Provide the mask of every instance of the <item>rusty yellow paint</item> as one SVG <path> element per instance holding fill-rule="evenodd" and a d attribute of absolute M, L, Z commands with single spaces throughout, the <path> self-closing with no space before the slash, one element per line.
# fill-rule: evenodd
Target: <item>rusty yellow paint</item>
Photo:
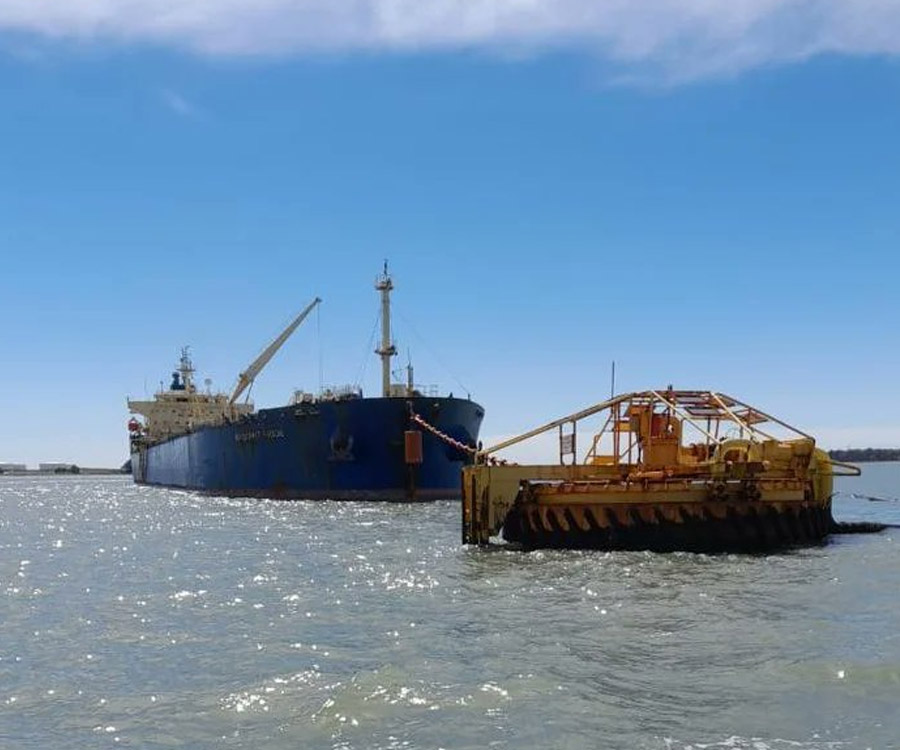
<path fill-rule="evenodd" d="M 814 438 L 732 397 L 708 391 L 665 390 L 626 394 L 526 433 L 525 438 L 559 426 L 563 438 L 574 444 L 574 422 L 605 410 L 610 412 L 602 432 L 594 437 L 583 464 L 521 465 L 498 463 L 491 456 L 498 449 L 520 441 L 517 437 L 478 454 L 475 464 L 463 469 L 463 542 L 486 544 L 514 515 L 528 532 L 551 534 L 556 545 L 570 536 L 583 544 L 586 534 L 643 528 L 650 534 L 661 534 L 667 527 L 712 526 L 767 541 L 788 533 L 793 523 L 802 539 L 812 539 L 827 532 L 836 463 L 816 447 Z M 613 445 L 613 453 L 601 454 L 603 430 Z M 793 431 L 792 437 L 775 437 L 760 426 L 775 432 L 778 427 Z M 699 442 L 685 442 L 688 429 L 702 438 Z M 734 521 L 750 524 L 735 531 L 726 525 Z M 572 432 L 563 436 L 561 425 L 572 423 Z M 731 434 L 719 438 L 724 423 Z M 858 475 L 856 467 L 841 465 Z"/>

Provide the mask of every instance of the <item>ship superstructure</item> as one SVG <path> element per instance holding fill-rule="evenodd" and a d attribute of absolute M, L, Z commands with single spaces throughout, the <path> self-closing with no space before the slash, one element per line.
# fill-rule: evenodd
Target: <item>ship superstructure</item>
<path fill-rule="evenodd" d="M 183 347 L 178 368 L 172 374 L 172 380 L 168 389 L 157 392 L 152 400 L 128 400 L 127 404 L 130 411 L 143 417 L 143 423 L 133 418 L 129 422 L 133 448 L 142 443 L 150 444 L 189 432 L 201 426 L 223 424 L 254 412 L 253 403 L 231 403 L 226 393 L 199 392 L 193 381 L 194 370 L 188 347 Z"/>
<path fill-rule="evenodd" d="M 188 433 L 200 427 L 230 423 L 254 412 L 254 404 L 248 400 L 239 404 L 239 399 L 294 331 L 299 327 L 321 300 L 317 296 L 251 364 L 248 368 L 239 375 L 237 383 L 231 395 L 198 391 L 194 382 L 195 369 L 190 356 L 189 347 L 182 348 L 178 367 L 172 374 L 172 380 L 168 389 L 157 392 L 152 400 L 138 401 L 128 399 L 127 404 L 130 411 L 143 417 L 143 422 L 133 419 L 129 421 L 132 449 L 143 444 L 150 445 L 180 435 Z"/>
<path fill-rule="evenodd" d="M 394 284 L 386 265 L 375 283 L 381 306 L 381 342 L 375 353 L 382 359 L 381 397 L 365 398 L 357 385 L 324 389 L 317 393 L 296 390 L 286 406 L 258 411 L 249 400 L 239 400 L 273 356 L 321 300 L 315 298 L 239 377 L 232 395 L 199 391 L 194 384 L 194 368 L 186 348 L 168 389 L 159 391 L 151 401 L 127 401 L 131 412 L 143 418 L 129 421 L 134 481 L 232 495 L 292 498 L 375 499 L 400 500 L 460 497 L 459 470 L 473 455 L 484 410 L 472 400 L 437 395 L 434 389 L 415 386 L 411 364 L 406 367 L 406 383 L 391 382 L 391 359 L 398 353 L 391 336 L 390 295 Z M 424 416 L 437 432 L 419 432 L 413 417 Z"/>

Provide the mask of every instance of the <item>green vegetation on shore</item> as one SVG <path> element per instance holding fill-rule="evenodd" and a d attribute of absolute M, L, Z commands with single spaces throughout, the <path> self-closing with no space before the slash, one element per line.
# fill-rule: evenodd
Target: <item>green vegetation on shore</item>
<path fill-rule="evenodd" d="M 840 450 L 831 450 L 828 452 L 830 457 L 838 461 L 857 462 L 900 461 L 900 448 L 864 448 L 860 449 L 851 448 Z"/>

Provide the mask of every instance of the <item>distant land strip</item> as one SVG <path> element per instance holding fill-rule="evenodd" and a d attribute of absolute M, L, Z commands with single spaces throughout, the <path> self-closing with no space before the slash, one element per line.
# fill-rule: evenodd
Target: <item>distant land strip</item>
<path fill-rule="evenodd" d="M 838 461 L 859 462 L 859 463 L 868 462 L 900 461 L 900 448 L 863 448 L 861 449 L 850 448 L 846 449 L 830 450 L 828 453 L 831 458 Z"/>
<path fill-rule="evenodd" d="M 130 473 L 130 469 L 118 468 L 81 467 L 73 464 L 71 465 L 65 465 L 55 466 L 51 468 L 31 468 L 0 466 L 0 475 L 19 476 L 44 475 L 113 475 Z"/>

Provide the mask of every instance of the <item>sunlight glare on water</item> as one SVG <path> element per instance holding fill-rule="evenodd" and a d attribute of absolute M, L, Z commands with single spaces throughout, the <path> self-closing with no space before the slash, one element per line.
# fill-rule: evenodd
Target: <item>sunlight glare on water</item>
<path fill-rule="evenodd" d="M 596 748 L 765 750 L 900 747 L 900 557 L 898 532 L 837 537 L 825 546 L 765 556 L 486 550 L 460 546 L 458 502 L 417 505 L 233 500 L 131 485 L 125 478 L 2 477 L 0 486 L 0 748 L 202 747 L 267 748 Z M 900 522 L 900 463 L 868 466 L 864 477 L 841 485 L 835 512 L 841 518 Z"/>

